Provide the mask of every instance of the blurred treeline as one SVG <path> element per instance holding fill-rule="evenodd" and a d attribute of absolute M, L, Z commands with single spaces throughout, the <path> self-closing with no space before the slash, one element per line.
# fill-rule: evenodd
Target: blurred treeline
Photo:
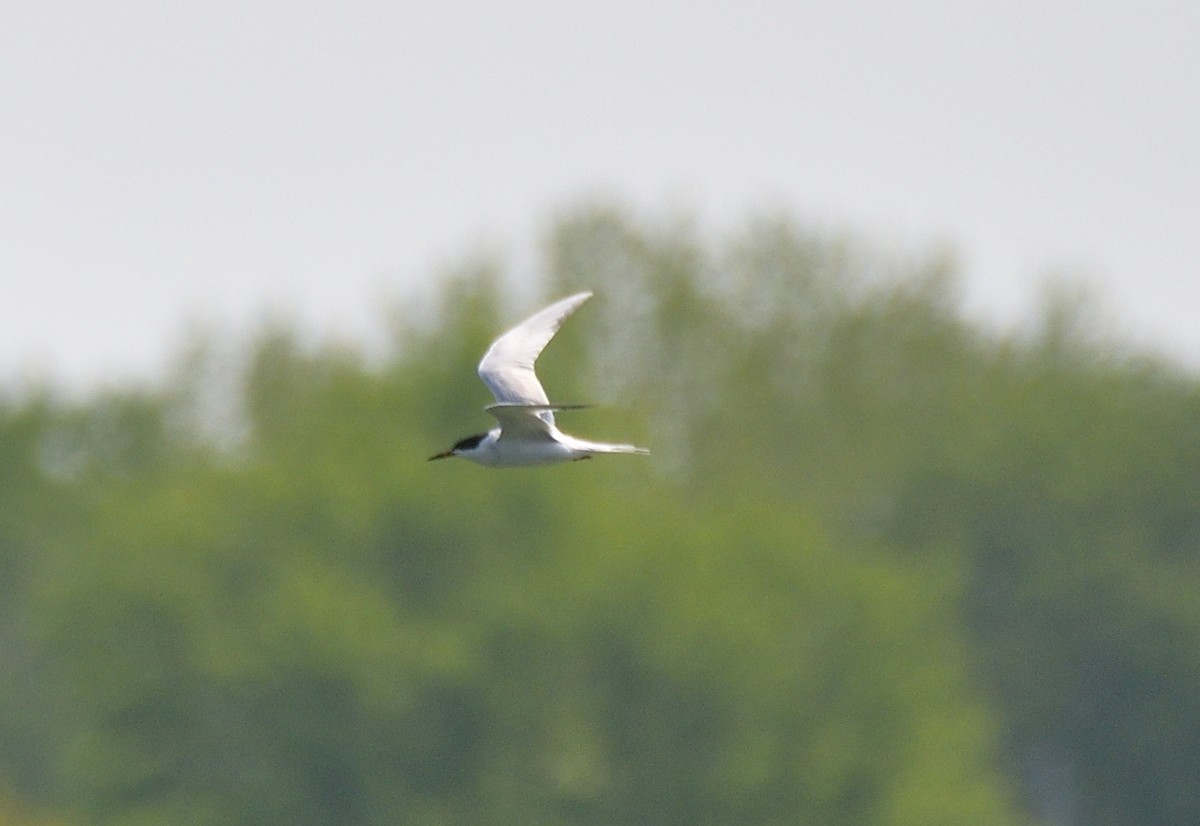
<path fill-rule="evenodd" d="M 274 325 L 236 354 L 212 341 L 190 347 L 172 380 L 67 401 L 48 390 L 12 392 L 0 406 L 0 824 L 948 824 L 1200 824 L 1200 379 L 1119 345 L 1062 291 L 1025 331 L 1001 335 L 963 318 L 949 260 L 892 260 L 851 239 L 809 232 L 787 220 L 760 220 L 716 243 L 688 223 L 654 222 L 599 208 L 565 216 L 550 233 L 539 294 L 513 299 L 502 267 L 476 266 L 447 279 L 436 311 L 396 310 L 390 350 L 370 357 L 346 344 L 317 345 Z M 546 300 L 586 286 L 597 291 L 538 364 L 552 399 L 601 403 L 596 410 L 559 416 L 569 432 L 648 444 L 652 457 L 615 457 L 539 470 L 498 471 L 424 458 L 491 424 L 473 367 L 492 336 Z"/>

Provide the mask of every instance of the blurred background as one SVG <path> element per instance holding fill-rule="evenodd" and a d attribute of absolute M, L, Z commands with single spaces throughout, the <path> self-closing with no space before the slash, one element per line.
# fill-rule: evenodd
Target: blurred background
<path fill-rule="evenodd" d="M 10 3 L 0 13 L 0 631 L 0 823 L 827 824 L 1180 824 L 1200 821 L 1200 297 L 1200 10 L 1183 2 L 1127 8 L 1021 3 L 620 3 L 566 8 L 547 3 L 233 5 Z M 654 455 L 511 473 L 423 459 L 491 423 L 474 366 L 491 338 L 548 300 L 585 287 L 596 291 L 538 365 L 552 399 L 598 404 L 563 425 L 583 436 L 648 444 Z"/>

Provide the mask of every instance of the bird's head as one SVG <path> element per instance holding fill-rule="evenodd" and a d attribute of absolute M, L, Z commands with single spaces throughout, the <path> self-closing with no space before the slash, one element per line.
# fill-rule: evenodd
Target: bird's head
<path fill-rule="evenodd" d="M 428 461 L 455 457 L 472 451 L 478 448 L 479 444 L 487 435 L 486 433 L 479 433 L 460 440 L 449 450 L 432 456 Z"/>

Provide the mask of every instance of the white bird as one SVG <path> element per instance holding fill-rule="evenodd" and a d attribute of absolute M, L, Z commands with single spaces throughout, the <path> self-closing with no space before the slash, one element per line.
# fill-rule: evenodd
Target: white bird
<path fill-rule="evenodd" d="M 500 424 L 488 432 L 470 436 L 459 441 L 449 450 L 431 457 L 429 461 L 458 456 L 486 466 L 497 467 L 534 466 L 586 459 L 596 454 L 613 453 L 648 454 L 648 450 L 631 445 L 593 442 L 565 434 L 556 427 L 553 411 L 580 408 L 584 405 L 551 404 L 535 373 L 534 366 L 537 358 L 568 317 L 591 296 L 592 292 L 582 292 L 561 300 L 536 313 L 495 340 L 479 362 L 478 373 L 497 401 L 485 408 Z"/>

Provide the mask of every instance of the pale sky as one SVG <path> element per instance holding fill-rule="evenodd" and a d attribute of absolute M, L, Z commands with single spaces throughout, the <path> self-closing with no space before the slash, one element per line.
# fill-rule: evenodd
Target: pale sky
<path fill-rule="evenodd" d="M 42 373 L 75 386 L 155 374 L 195 319 L 247 330 L 267 309 L 291 315 L 315 331 L 366 336 L 383 296 L 399 295 L 484 244 L 529 257 L 554 210 L 600 192 L 651 216 L 689 209 L 709 225 L 733 230 L 754 211 L 783 207 L 805 221 L 852 231 L 910 251 L 951 244 L 964 264 L 970 307 L 1017 318 L 1047 271 L 1064 271 L 1095 285 L 1127 332 L 1200 366 L 1200 3 L 1190 0 L 1127 3 L 1063 0 L 863 2 L 610 0 L 606 2 L 196 2 L 6 0 L 0 14 L 0 384 Z"/>

